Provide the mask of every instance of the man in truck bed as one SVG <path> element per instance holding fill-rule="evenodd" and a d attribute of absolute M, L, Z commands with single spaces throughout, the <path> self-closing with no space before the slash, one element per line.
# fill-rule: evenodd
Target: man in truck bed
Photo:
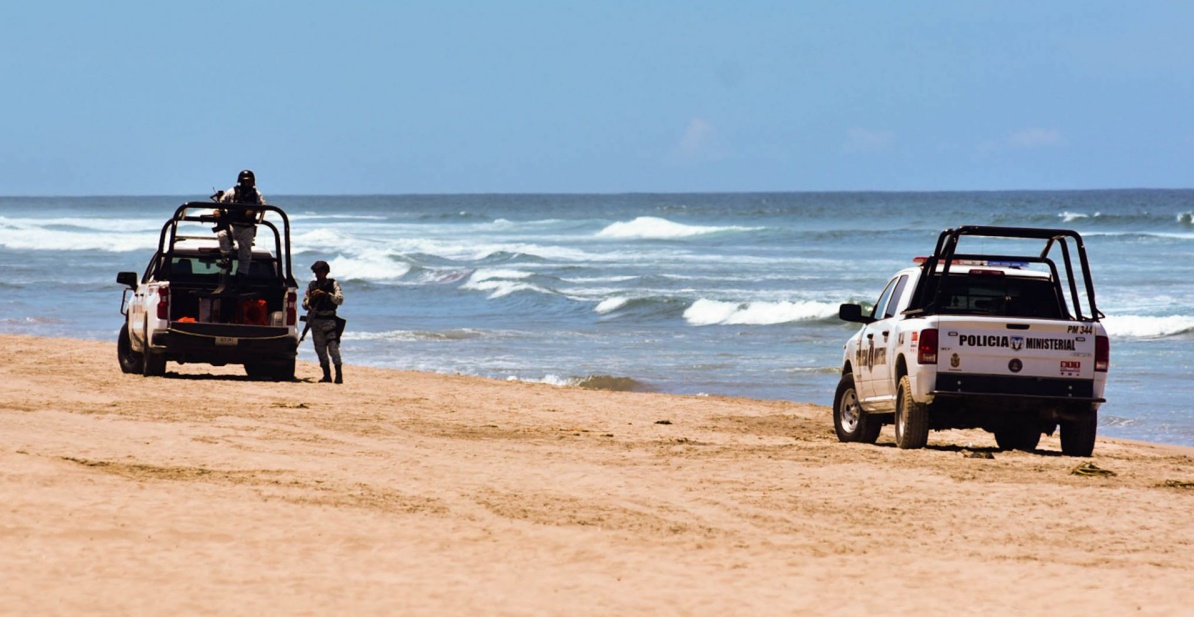
<path fill-rule="evenodd" d="M 226 269 L 230 267 L 233 250 L 233 243 L 235 239 L 238 261 L 236 277 L 242 278 L 248 275 L 251 252 L 256 233 L 256 220 L 259 213 L 252 209 L 231 210 L 227 209 L 216 209 L 217 220 L 216 231 L 223 260 L 220 265 Z M 216 202 L 259 205 L 265 205 L 266 201 L 255 185 L 255 175 L 251 170 L 245 169 L 240 172 L 235 186 L 225 191 L 220 191 L 215 194 Z"/>

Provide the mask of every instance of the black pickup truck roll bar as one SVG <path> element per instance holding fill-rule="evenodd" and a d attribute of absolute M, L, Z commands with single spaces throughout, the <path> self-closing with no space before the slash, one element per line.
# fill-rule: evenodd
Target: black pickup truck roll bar
<path fill-rule="evenodd" d="M 1055 244 L 1061 252 L 1072 305 L 1076 313 L 1075 318 L 1080 321 L 1096 321 L 1104 316 L 1097 308 L 1094 288 L 1084 243 L 1080 235 L 1073 230 L 991 226 L 962 226 L 941 231 L 933 253 L 922 265 L 922 281 L 937 280 L 936 288 L 931 291 L 932 299 L 924 305 L 925 312 L 935 312 L 941 301 L 944 286 L 941 281 L 950 275 L 951 264 L 958 260 L 985 260 L 989 262 L 1016 262 L 1037 263 L 1047 265 L 1055 281 L 1060 281 L 1056 265 L 1048 256 Z M 1026 255 L 961 254 L 956 252 L 959 241 L 964 236 L 1037 240 L 1044 240 L 1044 245 L 1039 255 Z M 1076 280 L 1070 248 L 1071 241 L 1075 247 L 1086 293 L 1089 315 L 1084 315 Z"/>
<path fill-rule="evenodd" d="M 255 212 L 255 225 L 271 230 L 274 240 L 276 257 L 283 265 L 283 277 L 289 286 L 298 286 L 292 271 L 290 237 L 290 225 L 288 217 L 282 209 L 273 205 L 263 204 L 215 203 L 209 202 L 186 202 L 179 206 L 171 219 L 164 224 L 159 238 L 158 255 L 168 258 L 172 256 L 177 242 L 187 240 L 216 240 L 216 235 L 179 235 L 179 226 L 183 223 L 192 223 L 216 225 L 221 219 L 213 212 L 217 209 L 235 213 L 249 211 Z M 280 219 L 282 227 L 281 233 L 275 223 L 266 218 L 267 213 L 276 213 Z M 162 262 L 169 263 L 169 259 L 164 259 L 155 264 L 155 270 Z"/>

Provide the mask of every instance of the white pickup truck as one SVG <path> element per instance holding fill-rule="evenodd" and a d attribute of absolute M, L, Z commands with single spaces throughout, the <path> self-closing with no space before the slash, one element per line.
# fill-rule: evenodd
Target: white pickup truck
<path fill-rule="evenodd" d="M 249 377 L 293 380 L 299 337 L 297 330 L 298 288 L 291 268 L 289 219 L 280 208 L 270 205 L 253 205 L 257 227 L 257 249 L 253 250 L 247 274 L 230 286 L 229 272 L 237 271 L 237 260 L 223 261 L 212 226 L 221 224 L 212 213 L 213 203 L 191 201 L 178 207 L 172 218 L 163 225 L 157 249 L 141 277 L 134 272 L 119 272 L 117 282 L 126 287 L 120 309 L 126 320 L 118 335 L 117 355 L 122 371 L 147 376 L 164 376 L 167 361 L 216 365 L 241 364 Z M 238 204 L 219 204 L 220 209 L 249 208 Z"/>
<path fill-rule="evenodd" d="M 1069 230 L 976 226 L 943 230 L 932 255 L 894 274 L 869 312 L 858 304 L 842 304 L 838 317 L 862 326 L 846 343 L 833 410 L 835 430 L 840 441 L 875 443 L 883 424 L 894 424 L 896 445 L 903 449 L 925 447 L 930 429 L 979 428 L 993 432 L 1000 449 L 1035 450 L 1042 435 L 1060 428 L 1061 449 L 1068 456 L 1091 456 L 1109 365 L 1109 340 L 1101 323 L 1084 244 L 1079 234 Z M 959 243 L 966 249 L 981 245 L 982 252 L 960 252 Z"/>

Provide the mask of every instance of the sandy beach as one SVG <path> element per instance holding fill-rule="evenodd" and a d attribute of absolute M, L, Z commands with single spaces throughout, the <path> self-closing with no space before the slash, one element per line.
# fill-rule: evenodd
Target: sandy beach
<path fill-rule="evenodd" d="M 239 368 L 170 364 L 164 379 L 120 374 L 113 343 L 0 335 L 0 556 L 0 614 L 23 615 L 1189 615 L 1194 613 L 1194 487 L 1194 449 L 1100 439 L 1092 459 L 1063 458 L 1056 436 L 1043 438 L 1037 453 L 1000 452 L 982 431 L 933 432 L 926 450 L 898 451 L 887 426 L 877 446 L 838 443 L 828 408 L 814 404 L 601 391 L 347 366 L 345 385 L 317 384 L 318 367 L 300 363 L 298 383 L 250 382 Z M 1115 473 L 1111 476 L 1073 474 L 1083 462 Z M 824 393 L 791 393 L 794 400 L 824 398 Z"/>

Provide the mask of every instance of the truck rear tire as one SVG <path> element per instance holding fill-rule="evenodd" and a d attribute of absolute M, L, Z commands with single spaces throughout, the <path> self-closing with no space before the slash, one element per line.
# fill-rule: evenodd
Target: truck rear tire
<path fill-rule="evenodd" d="M 270 365 L 269 370 L 270 377 L 277 381 L 293 381 L 295 378 L 295 359 L 278 362 Z"/>
<path fill-rule="evenodd" d="M 926 444 L 929 431 L 928 406 L 913 401 L 909 376 L 904 375 L 900 378 L 897 396 L 895 416 L 895 434 L 897 447 L 901 449 L 916 449 L 923 448 Z"/>
<path fill-rule="evenodd" d="M 152 352 L 149 346 L 149 337 L 147 331 L 144 338 L 145 344 L 145 349 L 143 353 L 142 375 L 146 377 L 157 376 L 164 376 L 166 365 L 166 358 L 164 354 L 156 353 Z"/>
<path fill-rule="evenodd" d="M 1060 425 L 1060 438 L 1062 453 L 1067 456 L 1088 457 L 1092 455 L 1096 439 L 1098 414 L 1096 409 L 1091 408 L 1077 419 L 1071 420 L 1061 420 Z"/>
<path fill-rule="evenodd" d="M 151 352 L 147 350 L 143 357 L 143 368 L 142 375 L 148 377 L 155 376 L 159 377 L 165 375 L 166 361 L 165 355 Z"/>
<path fill-rule="evenodd" d="M 121 327 L 118 337 L 118 359 L 122 372 L 128 374 L 139 374 L 143 372 L 144 368 L 144 359 L 142 354 L 132 350 L 127 323 Z"/>
<path fill-rule="evenodd" d="M 864 413 L 858 404 L 857 393 L 854 386 L 853 374 L 847 373 L 842 376 L 835 393 L 833 411 L 834 427 L 839 441 L 846 442 L 875 443 L 882 427 L 882 423 L 875 417 Z"/>

